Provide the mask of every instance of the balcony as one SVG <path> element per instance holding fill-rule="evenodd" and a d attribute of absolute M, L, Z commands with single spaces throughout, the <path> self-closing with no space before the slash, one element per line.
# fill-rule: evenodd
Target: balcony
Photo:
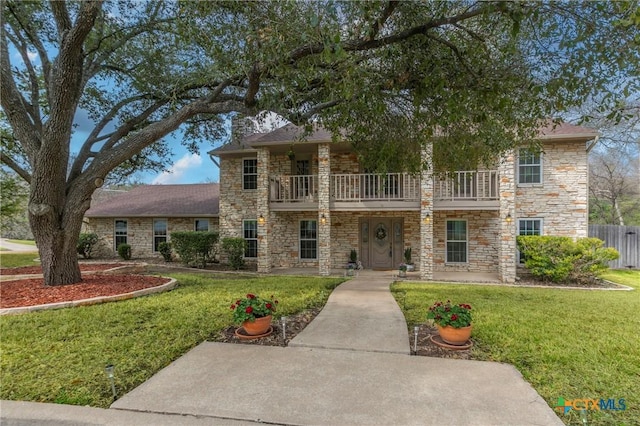
<path fill-rule="evenodd" d="M 334 211 L 381 210 L 420 210 L 420 177 L 403 173 L 390 173 L 388 174 L 331 174 L 329 183 L 330 207 Z M 459 171 L 434 178 L 434 206 L 435 210 L 460 209 L 493 209 L 499 207 L 499 184 L 497 171 Z M 289 211 L 317 211 L 318 197 L 318 175 L 283 175 L 270 177 L 270 205 L 272 210 Z"/>

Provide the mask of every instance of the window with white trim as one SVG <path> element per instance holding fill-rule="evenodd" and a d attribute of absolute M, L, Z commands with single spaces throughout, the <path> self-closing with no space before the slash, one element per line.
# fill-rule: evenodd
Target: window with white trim
<path fill-rule="evenodd" d="M 538 218 L 529 218 L 525 219 L 518 219 L 518 235 L 542 235 L 542 219 Z M 518 253 L 519 263 L 524 263 L 525 259 L 523 255 L 519 251 Z"/>
<path fill-rule="evenodd" d="M 250 190 L 257 189 L 257 179 L 258 175 L 257 166 L 257 159 L 243 159 L 243 189 Z"/>
<path fill-rule="evenodd" d="M 524 148 L 523 148 L 519 150 L 518 161 L 518 184 L 538 184 L 542 183 L 542 152 Z"/>
<path fill-rule="evenodd" d="M 115 220 L 114 233 L 114 249 L 117 251 L 119 244 L 127 244 L 128 238 L 128 225 L 127 220 Z"/>
<path fill-rule="evenodd" d="M 257 258 L 258 254 L 257 224 L 257 220 L 243 220 L 243 237 L 247 243 L 244 256 L 246 258 Z"/>
<path fill-rule="evenodd" d="M 467 220 L 446 220 L 446 263 L 467 263 Z"/>
<path fill-rule="evenodd" d="M 197 232 L 208 232 L 209 230 L 209 219 L 196 219 L 194 223 L 194 230 Z"/>
<path fill-rule="evenodd" d="M 317 220 L 300 220 L 299 237 L 299 245 L 300 249 L 299 253 L 300 259 L 317 259 Z"/>
<path fill-rule="evenodd" d="M 167 219 L 154 219 L 153 224 L 153 251 L 158 253 L 158 245 L 162 242 L 167 242 Z"/>

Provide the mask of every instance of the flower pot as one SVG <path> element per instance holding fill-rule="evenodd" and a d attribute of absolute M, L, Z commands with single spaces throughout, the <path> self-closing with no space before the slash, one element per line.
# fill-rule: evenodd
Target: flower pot
<path fill-rule="evenodd" d="M 406 265 L 407 267 L 407 272 L 414 272 L 415 270 L 415 265 L 413 264 L 408 264 Z"/>
<path fill-rule="evenodd" d="M 399 270 L 398 273 L 398 277 L 403 278 L 407 277 L 407 275 L 406 270 Z"/>
<path fill-rule="evenodd" d="M 452 345 L 463 345 L 469 340 L 471 333 L 472 329 L 472 325 L 465 327 L 459 328 L 455 328 L 451 326 L 443 326 L 437 325 L 440 336 L 444 342 L 448 343 Z"/>
<path fill-rule="evenodd" d="M 271 315 L 259 318 L 255 318 L 253 322 L 248 320 L 243 322 L 242 326 L 247 334 L 252 336 L 256 335 L 260 335 L 266 333 L 271 325 L 272 316 Z"/>

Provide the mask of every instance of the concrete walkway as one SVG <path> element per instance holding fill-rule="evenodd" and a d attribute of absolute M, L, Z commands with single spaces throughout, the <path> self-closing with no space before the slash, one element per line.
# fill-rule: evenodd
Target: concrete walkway
<path fill-rule="evenodd" d="M 38 247 L 30 245 L 11 242 L 4 238 L 0 238 L 0 247 L 8 251 L 15 252 L 38 252 Z"/>
<path fill-rule="evenodd" d="M 198 346 L 113 404 L 109 410 L 65 406 L 68 414 L 55 413 L 46 424 L 248 424 L 252 422 L 292 425 L 561 425 L 561 421 L 513 366 L 498 363 L 410 356 L 407 328 L 401 313 L 388 288 L 392 278 L 389 273 L 365 272 L 334 290 L 321 314 L 286 347 L 274 347 L 206 342 Z M 15 417 L 14 403 L 9 404 L 9 422 L 5 423 L 7 405 L 2 401 L 2 424 L 36 424 L 51 413 L 51 404 L 20 403 L 30 412 L 26 420 Z"/>

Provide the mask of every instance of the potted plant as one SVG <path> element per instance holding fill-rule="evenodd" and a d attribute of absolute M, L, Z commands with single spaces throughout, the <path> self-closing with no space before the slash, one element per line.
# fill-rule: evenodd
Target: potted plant
<path fill-rule="evenodd" d="M 353 275 L 353 271 L 357 268 L 357 252 L 355 249 L 351 249 L 349 257 L 349 260 L 347 264 L 347 273 L 349 276 Z"/>
<path fill-rule="evenodd" d="M 234 323 L 241 324 L 247 334 L 254 336 L 266 333 L 271 325 L 272 315 L 276 310 L 276 306 L 279 302 L 273 299 L 272 295 L 270 299 L 265 299 L 250 293 L 245 298 L 236 300 L 231 306 L 233 313 Z"/>
<path fill-rule="evenodd" d="M 413 262 L 412 261 L 412 249 L 413 248 L 409 247 L 405 249 L 404 254 L 404 263 L 406 264 L 408 273 L 409 272 L 411 272 L 415 270 L 415 266 Z"/>
<path fill-rule="evenodd" d="M 398 276 L 401 277 L 406 277 L 407 267 L 408 266 L 404 263 L 400 263 L 399 267 L 399 271 Z"/>
<path fill-rule="evenodd" d="M 443 341 L 452 345 L 464 345 L 470 338 L 472 327 L 472 316 L 471 312 L 472 308 L 470 304 L 453 304 L 448 299 L 446 303 L 440 302 L 434 303 L 429 309 L 427 315 L 427 319 L 431 319 L 436 325 Z"/>

